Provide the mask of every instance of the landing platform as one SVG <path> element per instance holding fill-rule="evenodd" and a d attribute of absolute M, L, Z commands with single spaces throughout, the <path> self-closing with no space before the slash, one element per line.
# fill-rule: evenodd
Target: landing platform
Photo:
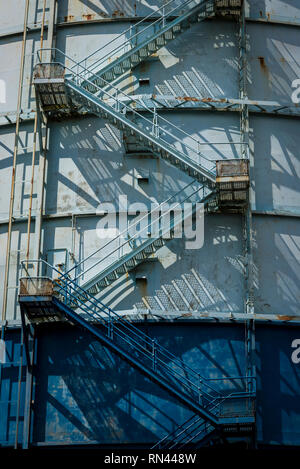
<path fill-rule="evenodd" d="M 54 305 L 52 300 L 55 295 L 52 279 L 45 277 L 25 277 L 20 279 L 19 297 L 19 301 L 21 309 L 25 314 L 28 320 L 32 323 L 52 322 L 61 321 L 64 319 L 63 317 Z"/>

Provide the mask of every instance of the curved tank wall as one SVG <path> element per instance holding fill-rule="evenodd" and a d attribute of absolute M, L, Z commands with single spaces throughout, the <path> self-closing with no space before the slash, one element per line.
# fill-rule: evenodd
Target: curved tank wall
<path fill-rule="evenodd" d="M 258 411 L 258 442 L 262 444 L 300 445 L 299 422 L 300 364 L 291 363 L 292 341 L 299 336 L 300 232 L 299 159 L 300 137 L 298 129 L 300 113 L 292 101 L 292 81 L 300 77 L 300 7 L 295 0 L 257 0 L 246 3 L 247 48 L 247 89 L 250 102 L 250 152 L 251 204 L 253 220 L 254 310 L 263 322 L 257 327 Z M 227 348 L 224 368 L 228 374 L 245 369 L 244 324 L 208 325 L 206 321 L 231 315 L 242 316 L 245 311 L 246 273 L 244 219 L 240 213 L 212 213 L 204 216 L 204 246 L 196 250 L 185 250 L 184 240 L 171 240 L 153 257 L 103 291 L 100 298 L 117 311 L 148 316 L 150 333 L 160 337 L 179 354 L 195 360 L 193 352 L 198 347 L 209 355 L 212 362 L 219 362 L 221 349 Z M 101 118 L 87 115 L 50 121 L 46 171 L 44 209 L 42 227 L 42 255 L 50 264 L 72 266 L 99 247 L 102 241 L 97 234 L 98 212 L 100 203 L 116 201 L 125 194 L 129 203 L 143 202 L 148 208 L 154 202 L 162 202 L 193 180 L 163 160 L 151 157 L 126 155 L 121 132 Z M 135 390 L 120 390 L 121 377 L 130 375 L 130 369 L 120 369 L 116 378 L 110 362 L 109 381 L 101 396 L 96 396 L 92 386 L 100 386 L 97 361 L 102 352 L 90 342 L 90 338 L 64 327 L 56 331 L 42 331 L 38 341 L 39 355 L 36 397 L 37 415 L 33 427 L 33 441 L 55 444 L 59 442 L 142 443 L 152 442 L 175 424 L 168 418 L 175 404 L 155 389 L 144 387 L 135 375 Z M 202 101 L 239 99 L 239 61 L 238 24 L 235 18 L 218 17 L 195 25 L 123 77 L 118 84 L 130 95 L 170 95 L 184 97 L 184 104 L 176 108 L 162 110 L 161 114 L 204 144 L 205 154 L 212 160 L 240 158 L 240 114 L 234 106 L 220 112 Z M 9 327 L 19 327 L 18 285 L 19 265 L 26 253 L 33 131 L 34 90 L 31 82 L 33 66 L 40 41 L 40 28 L 43 0 L 30 1 L 28 37 L 26 43 L 21 122 L 19 138 L 6 318 Z M 2 306 L 13 152 L 23 26 L 24 1 L 16 0 L 0 5 L 0 84 L 5 83 L 5 101 L 0 103 L 0 301 Z M 60 0 L 57 4 L 55 23 L 55 46 L 76 61 L 84 58 L 96 49 L 160 6 L 162 2 Z M 7 375 L 1 401 L 2 408 L 8 413 L 8 402 L 16 392 L 17 372 L 14 377 Z M 39 154 L 37 151 L 33 204 L 33 220 L 39 211 Z M 14 427 L 3 429 L 0 444 L 13 444 Z M 81 386 L 88 386 L 90 393 L 84 399 L 75 381 L 76 372 L 82 377 Z M 170 320 L 185 319 L 181 325 L 153 325 L 152 321 Z M 81 376 L 81 354 L 91 366 L 91 371 Z M 34 221 L 31 230 L 30 258 L 35 256 Z M 114 389 L 116 400 L 110 407 L 107 403 L 107 389 Z M 47 47 L 48 17 L 53 1 L 47 2 L 45 41 Z M 51 356 L 51 341 L 54 334 L 58 343 L 55 357 Z M 164 417 L 147 407 L 160 407 L 163 401 Z M 18 329 L 8 333 L 8 342 L 16 340 Z M 192 341 L 186 351 L 179 348 L 184 339 Z M 79 349 L 75 359 L 71 351 L 76 339 Z M 138 174 L 147 174 L 147 182 L 139 182 Z M 147 282 L 137 282 L 137 274 L 147 277 Z M 188 415 L 180 407 L 179 421 Z M 136 425 L 133 432 L 128 415 Z M 90 413 L 90 394 L 94 395 Z"/>

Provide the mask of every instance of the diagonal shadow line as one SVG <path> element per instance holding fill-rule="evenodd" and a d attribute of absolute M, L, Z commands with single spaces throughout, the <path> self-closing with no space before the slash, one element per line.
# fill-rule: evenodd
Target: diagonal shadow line
<path fill-rule="evenodd" d="M 49 393 L 47 393 L 47 398 L 48 402 L 52 404 L 58 411 L 72 423 L 88 438 L 93 440 L 97 439 L 97 436 L 88 428 L 75 416 L 68 410 L 56 399 Z"/>

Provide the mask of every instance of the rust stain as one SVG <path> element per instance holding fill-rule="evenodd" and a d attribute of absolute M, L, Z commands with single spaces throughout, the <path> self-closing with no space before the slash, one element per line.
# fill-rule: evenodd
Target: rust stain
<path fill-rule="evenodd" d="M 182 97 L 179 97 L 177 98 L 187 102 L 192 101 L 192 102 L 199 101 L 197 98 L 190 97 L 186 96 Z"/>
<path fill-rule="evenodd" d="M 269 75 L 269 73 L 268 68 L 266 64 L 265 59 L 263 56 L 259 56 L 258 59 L 260 63 L 260 66 L 264 74 Z"/>
<path fill-rule="evenodd" d="M 290 321 L 296 318 L 296 316 L 281 315 L 277 315 L 277 317 L 279 320 L 286 321 Z"/>
<path fill-rule="evenodd" d="M 89 21 L 93 19 L 94 19 L 95 15 L 96 14 L 85 14 L 87 15 L 82 15 L 83 18 Z"/>
<path fill-rule="evenodd" d="M 176 99 L 188 102 L 195 102 L 214 103 L 212 102 L 221 103 L 226 103 L 228 102 L 226 98 L 215 99 L 208 97 L 199 99 L 195 97 L 183 96 L 174 96 L 174 99 Z M 156 94 L 152 94 L 152 98 L 155 99 L 159 98 L 160 96 Z"/>
<path fill-rule="evenodd" d="M 74 16 L 72 15 L 68 15 L 70 16 L 65 16 L 64 19 L 65 22 L 70 22 L 74 21 Z"/>
<path fill-rule="evenodd" d="M 146 62 L 142 62 L 140 66 L 140 71 L 144 73 L 145 72 L 149 69 L 149 64 Z"/>
<path fill-rule="evenodd" d="M 118 10 L 114 10 L 113 14 L 112 12 L 112 17 L 124 17 L 124 13 L 122 11 Z"/>
<path fill-rule="evenodd" d="M 226 98 L 221 98 L 217 100 L 216 100 L 212 98 L 208 97 L 209 98 L 203 98 L 202 97 L 201 102 L 220 102 L 225 103 L 227 102 Z"/>

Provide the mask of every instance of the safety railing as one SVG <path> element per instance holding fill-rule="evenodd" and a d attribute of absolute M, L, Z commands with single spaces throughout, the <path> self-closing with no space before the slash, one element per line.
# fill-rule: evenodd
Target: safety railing
<path fill-rule="evenodd" d="M 192 188 L 193 182 L 187 185 L 182 189 L 149 212 L 144 215 L 139 217 L 117 236 L 108 240 L 105 244 L 83 259 L 64 274 L 68 276 L 72 276 L 75 283 L 81 283 L 89 273 L 90 278 L 106 270 L 118 260 L 124 256 L 128 257 L 141 248 L 145 242 L 150 242 L 157 239 L 166 237 L 168 239 L 172 236 L 172 232 L 176 227 L 182 223 L 184 219 L 193 215 L 196 205 L 191 203 L 182 209 L 183 205 L 187 200 L 191 201 L 193 196 L 199 194 L 203 194 L 199 198 L 199 203 L 203 200 L 206 194 L 211 192 L 205 187 L 198 188 L 187 195 L 186 191 Z M 94 259 L 97 260 L 80 272 L 80 267 Z M 179 202 L 177 201 L 180 194 L 185 194 L 184 198 Z M 109 259 L 113 260 L 109 264 Z M 75 271 L 77 273 L 74 277 Z"/>
<path fill-rule="evenodd" d="M 112 40 L 102 46 L 79 62 L 91 73 L 99 71 L 111 62 L 111 57 L 119 58 L 124 54 L 133 50 L 139 45 L 149 42 L 155 32 L 159 31 L 161 35 L 172 27 L 178 22 L 178 18 L 173 18 L 182 16 L 183 10 L 187 9 L 191 10 L 197 6 L 215 5 L 213 0 L 187 0 L 178 4 L 178 0 L 170 0 L 161 7 L 157 9 L 135 24 L 133 27 L 131 26 Z M 88 62 L 92 62 L 90 66 Z"/>
<path fill-rule="evenodd" d="M 27 265 L 34 264 L 42 264 L 46 270 L 54 271 L 58 277 L 54 282 L 56 294 L 63 303 L 72 308 L 76 308 L 76 312 L 91 321 L 97 322 L 103 325 L 107 336 L 125 349 L 130 349 L 132 353 L 140 359 L 143 363 L 162 376 L 167 377 L 179 389 L 188 394 L 205 407 L 209 403 L 216 400 L 231 399 L 243 396 L 249 396 L 248 392 L 243 390 L 242 384 L 233 386 L 237 389 L 234 393 L 231 389 L 224 391 L 215 386 L 213 380 L 208 380 L 161 345 L 154 339 L 150 337 L 128 321 L 77 285 L 71 280 L 67 280 L 60 275 L 60 271 L 43 260 L 28 260 L 20 262 L 23 270 L 27 271 Z M 231 387 L 236 380 L 236 377 L 232 382 L 230 377 L 227 377 Z M 246 377 L 240 377 L 239 380 L 243 383 Z"/>
<path fill-rule="evenodd" d="M 51 51 L 52 57 L 55 62 L 64 66 L 67 72 L 66 79 L 68 84 L 68 79 L 80 87 L 84 84 L 83 90 L 89 100 L 88 92 L 92 94 L 112 109 L 114 116 L 116 112 L 124 119 L 128 114 L 131 117 L 128 124 L 134 126 L 135 120 L 139 129 L 145 130 L 147 135 L 154 138 L 158 145 L 160 144 L 169 151 L 184 159 L 187 164 L 193 164 L 195 168 L 203 169 L 214 181 L 215 177 L 215 162 L 205 156 L 202 151 L 201 146 L 205 143 L 189 134 L 162 116 L 158 114 L 156 107 L 152 109 L 145 104 L 141 98 L 136 98 L 129 95 L 112 85 L 102 78 L 103 86 L 110 85 L 110 91 L 104 89 L 84 76 L 87 70 L 84 66 L 75 61 L 60 50 L 55 48 L 49 48 L 42 51 Z M 239 142 L 221 142 L 225 146 L 234 147 L 249 144 L 238 141 Z M 66 60 L 78 66 L 77 69 L 65 65 Z M 37 53 L 38 62 L 41 63 L 40 50 Z M 139 112 L 134 108 L 138 102 Z M 93 92 L 86 90 L 89 86 Z M 60 56 L 62 61 L 57 60 Z M 219 142 L 214 142 L 216 146 Z"/>

